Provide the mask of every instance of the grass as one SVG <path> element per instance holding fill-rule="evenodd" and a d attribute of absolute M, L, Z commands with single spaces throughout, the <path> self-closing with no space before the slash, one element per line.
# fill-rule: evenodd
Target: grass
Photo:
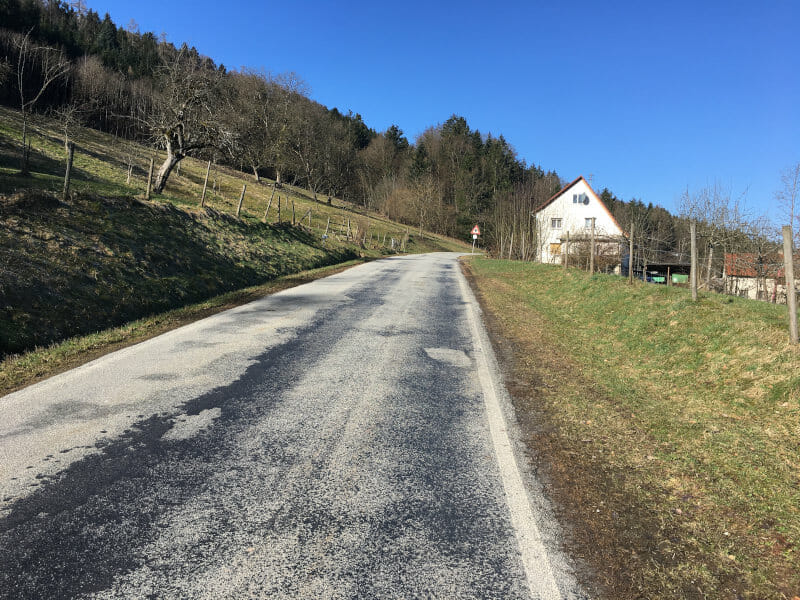
<path fill-rule="evenodd" d="M 144 183 L 151 155 L 157 165 L 164 155 L 138 144 L 88 129 L 78 129 L 73 135 L 76 145 L 71 197 L 61 202 L 57 198 L 63 184 L 64 147 L 57 122 L 38 116 L 32 135 L 31 176 L 19 175 L 19 141 L 22 124 L 18 112 L 0 107 L 0 355 L 23 352 L 194 303 L 240 288 L 262 284 L 278 277 L 360 257 L 377 257 L 403 250 L 410 252 L 465 249 L 466 245 L 437 236 L 411 233 L 408 228 L 334 198 L 331 203 L 315 201 L 307 191 L 287 185 L 277 190 L 266 219 L 265 210 L 273 193 L 272 181 L 254 182 L 252 177 L 228 168 L 212 166 L 204 208 L 200 201 L 207 164 L 193 159 L 182 160 L 180 172 L 172 175 L 164 193 L 144 202 Z M 244 184 L 247 188 L 240 216 L 236 216 L 239 198 Z"/>
<path fill-rule="evenodd" d="M 527 383 L 518 387 L 517 411 L 527 411 L 548 424 L 529 436 L 529 443 L 550 458 L 551 474 L 586 558 L 611 597 L 790 598 L 800 594 L 800 393 L 800 351 L 788 344 L 786 307 L 711 294 L 693 304 L 686 289 L 640 284 L 629 286 L 619 278 L 526 263 L 476 259 L 469 264 L 485 306 L 514 348 L 515 377 Z"/>
<path fill-rule="evenodd" d="M 0 362 L 0 395 L 9 393 L 38 381 L 83 364 L 111 351 L 140 342 L 181 326 L 273 293 L 323 277 L 328 276 L 364 262 L 363 258 L 283 276 L 266 283 L 225 293 L 197 303 L 129 322 L 123 325 L 82 336 L 77 336 L 18 355 L 8 356 Z"/>

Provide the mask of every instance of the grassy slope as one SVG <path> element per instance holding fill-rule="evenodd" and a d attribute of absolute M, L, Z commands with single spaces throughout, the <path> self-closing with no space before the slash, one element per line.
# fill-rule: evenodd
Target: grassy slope
<path fill-rule="evenodd" d="M 532 446 L 551 456 L 552 474 L 577 523 L 576 530 L 584 554 L 615 597 L 709 597 L 790 598 L 800 594 L 800 396 L 800 351 L 788 345 L 786 307 L 711 294 L 694 304 L 685 289 L 639 284 L 630 287 L 618 278 L 540 265 L 478 259 L 471 264 L 484 300 L 505 336 L 515 345 L 516 376 L 524 381 L 518 410 L 537 412 L 547 423 L 529 437 Z"/>
<path fill-rule="evenodd" d="M 392 237 L 400 244 L 407 234 L 406 227 L 375 215 L 358 214 L 352 207 L 337 200 L 331 205 L 313 201 L 305 191 L 287 186 L 276 192 L 266 224 L 261 222 L 272 190 L 271 181 L 256 184 L 253 179 L 230 169 L 212 168 L 205 210 L 198 207 L 206 165 L 191 159 L 182 160 L 181 172 L 170 179 L 165 194 L 146 202 L 133 198 L 144 189 L 144 176 L 152 149 L 84 128 L 73 135 L 77 145 L 70 201 L 60 202 L 40 191 L 58 191 L 62 186 L 64 150 L 56 123 L 40 117 L 34 137 L 30 178 L 18 175 L 18 142 L 21 125 L 18 113 L 0 107 L 0 353 L 19 352 L 71 336 L 94 331 L 292 273 L 361 256 L 378 256 L 389 252 Z M 442 237 L 410 235 L 405 249 L 412 252 L 466 248 Z M 240 220 L 234 217 L 242 185 L 248 184 Z M 298 221 L 311 210 L 302 227 L 287 224 L 292 218 L 292 204 Z M 127 184 L 127 164 L 135 165 L 132 181 Z M 278 224 L 278 197 L 281 201 L 282 224 Z M 323 243 L 322 234 L 327 229 L 330 237 Z"/>

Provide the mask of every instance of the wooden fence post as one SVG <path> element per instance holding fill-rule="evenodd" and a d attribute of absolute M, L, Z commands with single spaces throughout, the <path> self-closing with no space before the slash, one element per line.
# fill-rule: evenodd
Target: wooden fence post
<path fill-rule="evenodd" d="M 282 222 L 281 205 L 281 198 L 282 197 L 278 196 L 278 222 L 279 226 Z"/>
<path fill-rule="evenodd" d="M 268 213 L 270 209 L 272 201 L 272 197 L 270 197 L 265 212 L 263 221 L 266 223 L 268 219 Z"/>
<path fill-rule="evenodd" d="M 66 142 L 67 154 L 67 159 L 63 192 L 63 200 L 66 201 L 68 196 L 69 191 L 74 154 L 75 144 L 71 141 Z"/>
<path fill-rule="evenodd" d="M 594 274 L 595 256 L 595 218 L 593 217 L 591 221 L 590 248 L 590 263 L 589 270 L 590 274 Z"/>
<path fill-rule="evenodd" d="M 692 299 L 693 301 L 697 301 L 698 276 L 696 232 L 696 224 L 693 220 L 690 224 L 690 245 L 691 251 L 690 274 L 690 283 Z"/>
<path fill-rule="evenodd" d="M 784 268 L 786 284 L 787 305 L 789 316 L 789 322 L 790 344 L 798 344 L 797 300 L 795 287 L 793 263 L 792 232 L 792 227 L 789 225 L 782 228 L 784 255 Z"/>
<path fill-rule="evenodd" d="M 568 267 L 569 248 L 570 244 L 570 234 L 567 230 L 566 237 L 565 248 L 563 260 L 563 270 L 566 271 Z"/>
<path fill-rule="evenodd" d="M 243 184 L 242 192 L 241 193 L 237 208 L 237 212 L 236 213 L 237 219 L 240 215 L 240 214 L 243 202 L 246 190 L 246 184 Z"/>
<path fill-rule="evenodd" d="M 154 164 L 154 160 L 152 157 L 150 158 L 148 175 L 146 186 L 145 199 L 150 201 L 151 193 L 151 187 L 153 174 Z"/>
<path fill-rule="evenodd" d="M 325 236 L 329 235 L 328 234 L 330 223 L 330 215 L 327 220 L 325 231 L 323 235 Z"/>
<path fill-rule="evenodd" d="M 204 207 L 206 193 L 211 164 L 211 162 L 209 159 L 207 166 L 207 170 L 205 176 L 203 188 L 201 198 L 201 207 Z"/>
<path fill-rule="evenodd" d="M 706 279 L 706 289 L 711 290 L 711 276 L 713 257 L 714 249 L 713 245 L 709 245 L 709 253 L 707 266 Z"/>
<path fill-rule="evenodd" d="M 296 222 L 295 217 L 295 204 L 293 198 L 291 202 L 292 204 L 292 226 L 294 226 Z"/>
<path fill-rule="evenodd" d="M 634 242 L 634 225 L 635 224 L 631 223 L 630 235 L 629 244 L 629 270 L 628 281 L 629 285 L 633 285 L 633 276 L 634 268 L 633 264 Z"/>

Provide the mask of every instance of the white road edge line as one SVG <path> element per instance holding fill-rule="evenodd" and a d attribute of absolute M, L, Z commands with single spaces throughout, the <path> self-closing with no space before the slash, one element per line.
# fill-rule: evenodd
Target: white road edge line
<path fill-rule="evenodd" d="M 479 305 L 460 267 L 457 272 L 462 293 L 468 305 L 467 313 L 473 336 L 478 377 L 483 393 L 489 427 L 511 518 L 511 522 L 516 534 L 529 589 L 533 596 L 543 600 L 556 600 L 562 597 L 557 585 L 548 556 L 541 537 L 516 460 L 498 395 L 498 386 L 489 363 L 497 363 L 481 319 Z"/>

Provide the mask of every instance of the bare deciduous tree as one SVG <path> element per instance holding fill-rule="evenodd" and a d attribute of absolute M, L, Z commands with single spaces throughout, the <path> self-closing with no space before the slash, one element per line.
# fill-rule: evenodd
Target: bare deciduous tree
<path fill-rule="evenodd" d="M 144 117 L 157 143 L 166 150 L 166 158 L 156 173 L 153 188 L 156 193 L 162 192 L 173 168 L 185 157 L 194 155 L 205 149 L 223 147 L 231 144 L 231 131 L 226 129 L 221 113 L 225 91 L 222 72 L 207 67 L 189 53 L 182 49 L 175 56 L 165 57 L 164 62 L 157 75 L 156 88 L 152 112 Z"/>
<path fill-rule="evenodd" d="M 775 194 L 780 206 L 787 224 L 791 225 L 794 232 L 795 242 L 795 246 L 800 245 L 800 161 L 784 170 L 781 174 L 781 182 L 782 186 Z"/>
<path fill-rule="evenodd" d="M 51 86 L 61 81 L 66 81 L 70 68 L 70 63 L 59 49 L 34 43 L 31 37 L 32 29 L 25 34 L 9 33 L 11 45 L 17 53 L 16 70 L 16 80 L 19 97 L 22 122 L 22 130 L 21 139 L 22 145 L 21 172 L 27 175 L 29 168 L 29 152 L 28 129 L 31 114 L 35 106 Z"/>
<path fill-rule="evenodd" d="M 713 187 L 706 187 L 693 194 L 687 189 L 681 199 L 680 216 L 697 223 L 697 235 L 704 242 L 707 262 L 705 282 L 709 283 L 714 274 L 712 270 L 716 252 L 716 265 L 721 265 L 724 253 L 733 251 L 747 242 L 746 229 L 751 219 L 743 206 L 743 196 L 734 199 L 729 192 L 716 183 Z"/>

